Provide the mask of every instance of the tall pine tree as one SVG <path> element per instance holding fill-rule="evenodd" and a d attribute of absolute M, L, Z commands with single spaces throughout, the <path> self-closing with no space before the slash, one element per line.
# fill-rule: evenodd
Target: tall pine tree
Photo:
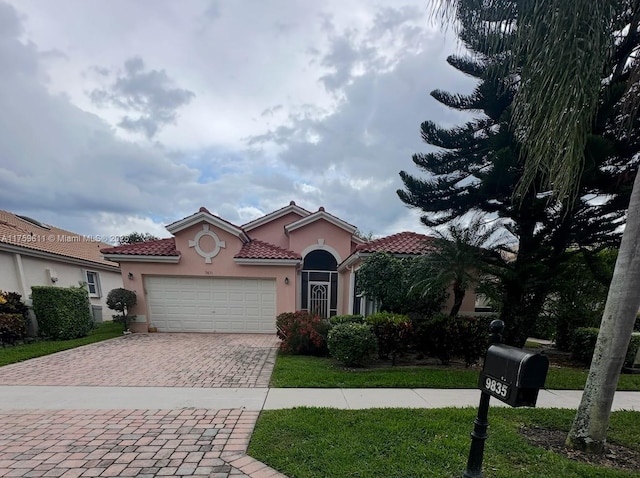
<path fill-rule="evenodd" d="M 511 261 L 494 254 L 492 261 L 493 270 L 498 279 L 502 318 L 507 325 L 505 336 L 506 342 L 521 346 L 533 329 L 558 270 L 574 251 L 592 254 L 605 247 L 618 245 L 620 234 L 617 230 L 624 215 L 638 163 L 636 157 L 640 149 L 640 136 L 636 126 L 621 135 L 619 126 L 630 114 L 624 108 L 625 95 L 635 93 L 627 91 L 624 69 L 617 64 L 628 60 L 625 52 L 634 50 L 640 42 L 636 35 L 629 35 L 617 43 L 618 51 L 604 73 L 598 112 L 584 153 L 578 200 L 558 202 L 546 191 L 536 191 L 537 182 L 518 196 L 514 196 L 519 181 L 522 177 L 524 160 L 511 121 L 512 105 L 519 79 L 509 51 L 510 38 L 502 39 L 502 53 L 495 53 L 495 42 L 487 36 L 481 22 L 463 23 L 459 37 L 473 56 L 449 56 L 448 63 L 463 73 L 480 80 L 471 95 L 452 94 L 438 90 L 431 93 L 441 104 L 462 111 L 483 112 L 478 118 L 451 129 L 442 128 L 429 120 L 420 125 L 423 141 L 439 149 L 435 152 L 413 155 L 413 161 L 427 178 L 416 177 L 404 171 L 399 172 L 405 187 L 397 193 L 403 202 L 424 212 L 421 221 L 428 227 L 441 225 L 478 211 L 498 216 L 517 240 L 516 256 Z M 484 18 L 495 19 L 491 12 L 477 11 Z M 478 3 L 470 0 L 468 8 L 478 8 Z"/>

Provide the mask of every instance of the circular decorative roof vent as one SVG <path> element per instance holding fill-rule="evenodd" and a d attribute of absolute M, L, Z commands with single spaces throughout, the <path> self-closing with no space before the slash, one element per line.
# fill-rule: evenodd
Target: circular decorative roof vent
<path fill-rule="evenodd" d="M 205 263 L 212 264 L 212 258 L 218 255 L 221 249 L 226 247 L 226 242 L 220 240 L 216 233 L 210 230 L 208 224 L 203 224 L 203 230 L 198 232 L 195 236 L 193 240 L 189 240 L 189 247 L 193 247 L 198 254 L 205 259 Z M 209 236 L 214 240 L 215 246 L 212 251 L 204 251 L 200 246 L 200 240 L 205 236 Z"/>

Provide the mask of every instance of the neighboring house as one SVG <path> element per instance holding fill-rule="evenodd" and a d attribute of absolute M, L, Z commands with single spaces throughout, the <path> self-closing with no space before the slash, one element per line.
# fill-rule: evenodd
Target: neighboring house
<path fill-rule="evenodd" d="M 292 202 L 287 206 L 241 226 L 235 225 L 211 213 L 204 207 L 194 214 L 165 227 L 174 237 L 159 240 L 102 249 L 105 258 L 120 263 L 125 288 L 137 292 L 138 303 L 133 313 L 137 315 L 132 331 L 146 331 L 151 324 L 161 331 L 274 333 L 277 314 L 308 309 L 325 317 L 361 310 L 360 299 L 355 297 L 355 281 L 356 271 L 368 250 L 364 241 L 356 235 L 356 227 L 326 212 L 323 207 L 312 213 Z M 402 233 L 417 237 L 427 237 L 409 233 Z"/>
<path fill-rule="evenodd" d="M 88 236 L 84 236 L 48 225 L 43 224 L 34 219 L 0 210 L 0 290 L 20 293 L 25 301 L 31 296 L 31 286 L 58 286 L 62 287 L 75 286 L 86 283 L 95 318 L 101 320 L 100 314 L 104 314 L 105 319 L 110 316 L 106 306 L 106 295 L 111 289 L 122 287 L 122 278 L 119 266 L 103 258 L 100 249 L 110 245 Z"/>

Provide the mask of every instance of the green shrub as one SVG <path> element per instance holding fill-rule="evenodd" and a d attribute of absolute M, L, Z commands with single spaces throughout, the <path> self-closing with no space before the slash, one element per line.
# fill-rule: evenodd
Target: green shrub
<path fill-rule="evenodd" d="M 3 344 L 9 344 L 13 345 L 17 341 L 23 339 L 27 331 L 27 325 L 23 315 L 15 313 L 0 313 L 0 341 Z"/>
<path fill-rule="evenodd" d="M 447 365 L 454 355 L 455 339 L 452 326 L 450 326 L 453 319 L 447 314 L 441 313 L 422 320 L 417 327 L 416 349 L 428 356 L 434 357 L 438 358 L 443 365 Z"/>
<path fill-rule="evenodd" d="M 447 365 L 453 357 L 463 358 L 467 366 L 479 361 L 487 350 L 489 337 L 489 324 L 495 317 L 490 315 L 484 316 L 467 317 L 461 316 L 451 317 L 447 314 L 438 314 L 430 318 L 414 319 L 415 339 L 414 343 L 416 350 L 429 356 L 438 358 L 443 365 Z"/>
<path fill-rule="evenodd" d="M 321 319 L 318 315 L 313 315 L 306 311 L 299 311 L 292 313 L 283 313 L 278 316 L 276 320 L 277 330 L 277 335 L 282 341 L 279 348 L 282 352 L 301 355 L 312 355 L 323 356 L 327 355 L 327 336 L 330 326 L 327 320 Z"/>
<path fill-rule="evenodd" d="M 0 315 L 11 315 L 0 320 L 0 341 L 4 344 L 14 344 L 17 340 L 22 340 L 27 333 L 29 321 L 28 314 L 28 307 L 22 302 L 20 294 L 15 292 L 5 292 L 0 290 Z"/>
<path fill-rule="evenodd" d="M 409 345 L 412 335 L 413 330 L 411 321 L 408 316 L 384 312 L 380 312 L 369 316 L 365 319 L 367 324 L 370 325 L 378 341 L 378 353 L 380 358 L 392 358 L 392 365 L 395 365 L 396 357 L 407 349 Z"/>
<path fill-rule="evenodd" d="M 22 302 L 21 294 L 14 292 L 5 292 L 0 290 L 0 313 L 19 314 L 23 316 L 27 321 L 28 317 L 28 309 L 27 305 Z"/>
<path fill-rule="evenodd" d="M 90 309 L 90 303 L 87 290 L 81 287 L 71 287 L 67 288 L 47 286 L 32 286 L 32 293 L 33 307 L 38 323 L 40 334 L 56 340 L 72 339 L 86 336 L 92 329 L 94 325 Z"/>
<path fill-rule="evenodd" d="M 452 323 L 454 342 L 455 340 L 454 352 L 454 356 L 463 358 L 467 367 L 478 362 L 485 354 L 489 345 L 489 324 L 496 318 L 493 316 L 459 316 L 454 318 Z"/>
<path fill-rule="evenodd" d="M 365 323 L 364 317 L 358 313 L 354 315 L 339 315 L 330 317 L 329 322 L 332 327 L 339 324 L 350 323 L 358 323 L 360 324 Z"/>
<path fill-rule="evenodd" d="M 327 341 L 330 354 L 339 361 L 348 366 L 363 365 L 377 350 L 377 340 L 369 325 L 358 323 L 348 322 L 335 325 L 329 332 Z"/>
<path fill-rule="evenodd" d="M 593 355 L 599 331 L 599 328 L 589 328 L 583 327 L 574 330 L 571 346 L 571 351 L 573 359 L 581 362 L 586 365 L 590 365 Z M 624 366 L 628 367 L 632 366 L 640 344 L 640 334 L 633 333 L 625 358 Z"/>
<path fill-rule="evenodd" d="M 107 296 L 106 303 L 110 309 L 120 312 L 120 314 L 112 316 L 115 321 L 123 324 L 124 330 L 126 332 L 129 328 L 129 324 L 131 320 L 135 319 L 136 315 L 129 315 L 129 310 L 135 306 L 137 302 L 136 292 L 122 288 L 117 288 L 110 291 Z"/>
<path fill-rule="evenodd" d="M 632 367 L 639 349 L 640 347 L 640 333 L 633 333 L 627 352 L 625 360 L 625 367 Z"/>
<path fill-rule="evenodd" d="M 587 365 L 590 364 L 594 351 L 599 329 L 594 327 L 580 327 L 573 330 L 570 348 L 572 359 L 579 361 Z"/>

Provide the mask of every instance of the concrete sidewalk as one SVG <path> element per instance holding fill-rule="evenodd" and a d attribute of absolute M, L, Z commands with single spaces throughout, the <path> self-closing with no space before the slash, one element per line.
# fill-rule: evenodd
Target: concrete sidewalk
<path fill-rule="evenodd" d="M 265 388 L 192 388 L 170 387 L 101 387 L 65 386 L 0 386 L 0 410 L 14 410 L 131 409 L 242 409 L 253 411 L 280 409 L 301 406 L 350 409 L 385 408 L 391 407 L 410 408 L 477 407 L 481 392 L 476 389 L 365 389 Z M 563 408 L 576 409 L 583 392 L 576 390 L 541 390 L 537 406 L 545 408 Z M 613 410 L 629 410 L 640 411 L 640 392 L 630 392 L 618 391 L 615 396 Z M 494 398 L 491 406 L 506 406 Z"/>

